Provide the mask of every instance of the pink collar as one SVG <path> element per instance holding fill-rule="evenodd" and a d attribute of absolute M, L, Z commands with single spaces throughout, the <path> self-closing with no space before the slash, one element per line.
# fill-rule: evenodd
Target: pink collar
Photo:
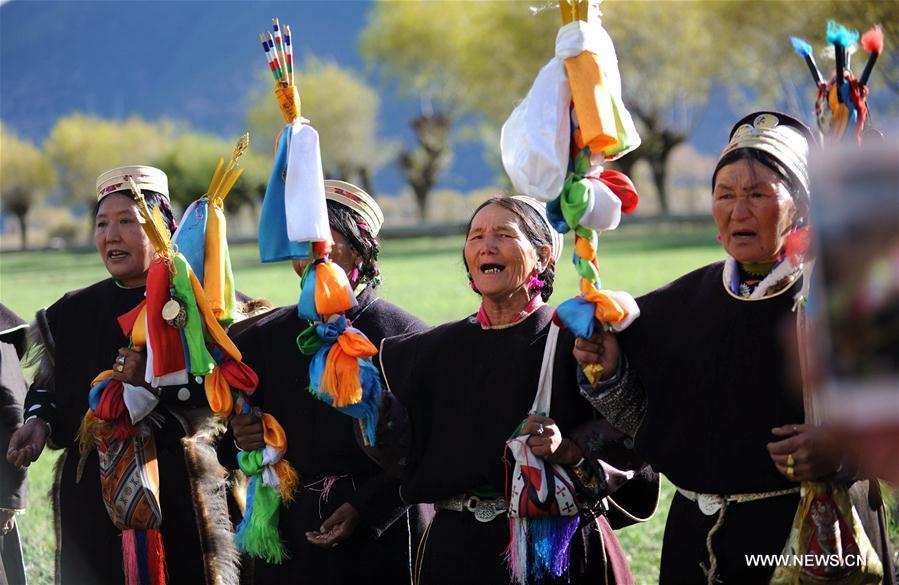
<path fill-rule="evenodd" d="M 512 326 L 523 320 L 545 304 L 540 293 L 538 293 L 532 298 L 524 308 L 510 323 L 496 326 L 492 325 L 482 303 L 477 313 L 476 317 L 482 329 L 500 329 Z"/>

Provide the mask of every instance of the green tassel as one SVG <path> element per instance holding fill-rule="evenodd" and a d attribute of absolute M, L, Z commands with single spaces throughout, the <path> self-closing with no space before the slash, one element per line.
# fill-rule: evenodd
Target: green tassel
<path fill-rule="evenodd" d="M 280 537 L 278 529 L 280 502 L 280 496 L 278 492 L 263 483 L 261 477 L 257 477 L 253 503 L 252 515 L 248 524 L 242 535 L 242 548 L 253 557 L 262 558 L 273 564 L 281 564 L 287 555 Z"/>
<path fill-rule="evenodd" d="M 191 284 L 188 264 L 185 258 L 180 254 L 176 254 L 173 259 L 175 267 L 175 273 L 173 277 L 173 286 L 178 297 L 186 304 L 187 318 L 183 331 L 190 359 L 189 367 L 191 375 L 204 376 L 210 374 L 217 363 L 206 348 L 203 331 L 203 322 Z"/>

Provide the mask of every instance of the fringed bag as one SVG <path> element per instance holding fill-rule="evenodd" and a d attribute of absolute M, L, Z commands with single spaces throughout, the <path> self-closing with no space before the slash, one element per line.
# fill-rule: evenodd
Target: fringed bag
<path fill-rule="evenodd" d="M 513 583 L 524 585 L 530 580 L 539 581 L 549 576 L 560 577 L 569 566 L 569 554 L 571 541 L 579 526 L 579 505 L 574 484 L 564 467 L 546 462 L 535 456 L 526 442 L 528 436 L 520 436 L 517 430 L 506 444 L 505 462 L 512 467 L 511 481 L 506 481 L 510 537 L 510 541 L 505 556 Z M 546 343 L 536 396 L 530 413 L 548 416 L 552 389 L 553 363 L 560 327 L 551 324 Z"/>
<path fill-rule="evenodd" d="M 139 425 L 137 434 L 122 439 L 109 422 L 103 421 L 93 425 L 95 443 L 99 457 L 100 479 L 103 500 L 111 521 L 122 533 L 123 567 L 126 585 L 161 585 L 166 583 L 164 549 L 160 530 L 162 515 L 159 500 L 159 474 L 154 436 L 145 423 Z"/>
<path fill-rule="evenodd" d="M 777 568 L 770 581 L 770 585 L 863 585 L 881 583 L 883 579 L 883 566 L 863 528 L 859 517 L 850 499 L 847 486 L 833 482 L 803 482 L 800 503 L 793 522 L 791 531 L 782 555 L 791 561 Z"/>
<path fill-rule="evenodd" d="M 881 583 L 884 577 L 883 566 L 861 524 L 860 518 L 850 499 L 848 486 L 841 482 L 802 482 L 799 506 L 793 520 L 791 531 L 782 553 L 788 560 L 783 566 L 778 566 L 769 583 L 775 585 L 863 585 Z M 814 424 L 818 422 L 817 411 L 813 394 L 807 386 L 807 354 L 800 348 L 800 364 L 803 381 L 803 397 L 806 420 Z M 800 347 L 809 347 L 801 342 L 807 337 L 804 303 L 797 302 L 797 335 Z M 808 285 L 811 275 L 811 266 L 804 273 L 805 283 L 799 299 L 807 298 Z"/>

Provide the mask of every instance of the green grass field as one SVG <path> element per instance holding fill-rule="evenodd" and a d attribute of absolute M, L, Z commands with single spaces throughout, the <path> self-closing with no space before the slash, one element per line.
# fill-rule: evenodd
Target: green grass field
<path fill-rule="evenodd" d="M 468 286 L 461 258 L 462 237 L 449 237 L 385 241 L 383 245 L 381 265 L 384 282 L 381 295 L 433 324 L 460 318 L 477 310 L 478 299 Z M 724 257 L 714 238 L 714 228 L 710 226 L 670 229 L 663 226 L 629 226 L 601 237 L 599 255 L 604 287 L 641 294 L 693 269 Z M 65 292 L 88 285 L 107 276 L 101 261 L 95 253 L 29 252 L 3 254 L 0 258 L 0 301 L 28 320 L 37 309 L 50 304 Z M 50 505 L 47 495 L 55 453 L 47 452 L 30 470 L 29 511 L 19 519 L 30 582 L 39 584 L 52 583 L 54 543 Z M 252 296 L 267 297 L 278 306 L 296 302 L 299 282 L 288 264 L 260 265 L 255 245 L 240 245 L 232 248 L 232 261 L 238 289 Z M 656 583 L 664 523 L 672 492 L 671 485 L 665 482 L 658 512 L 648 523 L 622 530 L 620 536 L 638 583 Z M 577 280 L 570 262 L 563 261 L 556 279 L 556 287 L 552 302 L 556 304 L 576 293 Z M 563 257 L 570 258 L 571 240 Z"/>

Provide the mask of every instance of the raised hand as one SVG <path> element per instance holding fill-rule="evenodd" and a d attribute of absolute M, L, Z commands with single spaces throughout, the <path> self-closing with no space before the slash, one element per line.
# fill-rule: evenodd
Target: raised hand
<path fill-rule="evenodd" d="M 244 451 L 249 451 L 265 447 L 264 438 L 264 431 L 262 422 L 260 418 L 254 414 L 242 414 L 232 418 L 230 423 L 237 446 Z"/>
<path fill-rule="evenodd" d="M 577 362 L 586 370 L 597 363 L 603 368 L 599 376 L 599 380 L 608 379 L 616 373 L 619 361 L 620 349 L 616 335 L 596 327 L 594 333 L 589 339 L 577 338 L 574 345 L 573 354 Z"/>

